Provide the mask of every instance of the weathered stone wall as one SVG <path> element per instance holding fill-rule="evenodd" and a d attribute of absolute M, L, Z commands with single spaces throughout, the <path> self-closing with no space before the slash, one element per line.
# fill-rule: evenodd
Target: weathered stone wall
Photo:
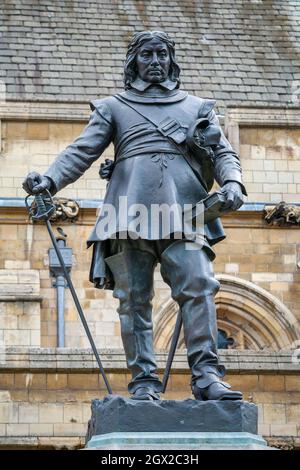
<path fill-rule="evenodd" d="M 215 246 L 216 255 L 215 268 L 215 273 L 230 273 L 243 279 L 249 280 L 270 292 L 285 304 L 300 321 L 299 288 L 300 273 L 297 263 L 300 259 L 299 242 L 300 228 L 269 227 L 263 220 L 263 216 L 260 211 L 251 224 L 241 222 L 239 227 L 233 225 L 228 217 L 224 224 L 227 236 L 226 240 Z"/>
<path fill-rule="evenodd" d="M 2 148 L 0 178 L 0 197 L 24 197 L 25 193 L 22 187 L 22 182 L 29 171 L 37 171 L 43 174 L 62 149 L 63 150 L 79 136 L 86 123 L 74 123 L 43 121 L 12 121 L 2 122 Z M 106 181 L 100 180 L 98 172 L 100 166 L 100 162 L 96 162 L 85 174 L 82 178 L 75 183 L 59 193 L 62 196 L 78 199 L 102 199 L 104 196 Z M 107 157 L 112 155 L 112 150 L 110 147 L 101 158 L 101 162 Z"/>
<path fill-rule="evenodd" d="M 3 259 L 4 269 L 0 269 L 0 344 L 16 346 L 20 345 L 29 346 L 40 346 L 41 340 L 40 295 L 40 280 L 38 271 L 29 269 L 30 262 Z"/>
<path fill-rule="evenodd" d="M 0 275 L 0 285 L 2 280 L 12 279 L 16 268 L 25 259 L 30 265 L 32 270 L 39 282 L 38 289 L 42 300 L 40 320 L 41 346 L 56 346 L 57 340 L 56 290 L 52 286 L 52 281 L 49 273 L 48 250 L 51 244 L 47 230 L 44 225 L 34 225 L 4 224 L 0 227 L 2 245 L 5 249 L 1 250 Z M 74 264 L 71 275 L 78 295 L 90 326 L 93 335 L 99 348 L 107 347 L 112 348 L 121 346 L 119 334 L 119 323 L 116 311 L 116 302 L 109 291 L 96 290 L 88 280 L 88 273 L 91 255 L 91 250 L 86 249 L 86 240 L 92 225 L 79 224 L 64 226 L 64 229 L 68 236 L 68 246 L 72 247 Z M 88 343 L 82 326 L 69 291 L 67 289 L 65 307 L 66 343 L 67 347 L 87 347 Z M 27 270 L 20 269 L 17 274 L 20 281 L 26 282 Z M 26 337 L 21 335 L 17 344 L 22 345 L 39 345 L 36 343 L 27 343 Z M 7 304 L 5 308 L 19 310 L 19 301 Z M 7 333 L 5 345 L 17 345 Z M 11 325 L 6 323 L 6 329 L 10 331 Z M 5 269 L 8 265 L 15 269 Z M 18 286 L 16 285 L 16 296 L 18 293 Z M 28 217 L 24 210 L 23 217 Z M 16 310 L 15 316 L 19 315 Z M 2 286 L 2 290 L 6 288 Z"/>
<path fill-rule="evenodd" d="M 287 202 L 295 202 L 299 201 L 300 186 L 300 128 L 281 128 L 271 127 L 261 128 L 257 127 L 245 128 L 240 128 L 240 150 L 241 162 L 244 174 L 244 180 L 249 196 L 248 200 L 251 202 L 270 202 L 275 203 L 283 200 Z"/>

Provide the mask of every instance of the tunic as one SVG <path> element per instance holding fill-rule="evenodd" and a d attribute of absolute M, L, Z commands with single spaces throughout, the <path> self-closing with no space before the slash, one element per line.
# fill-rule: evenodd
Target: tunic
<path fill-rule="evenodd" d="M 167 90 L 157 86 L 152 86 L 145 90 L 140 91 L 133 88 L 121 94 L 122 102 L 114 96 L 91 102 L 92 112 L 89 123 L 80 136 L 60 154 L 45 173 L 53 182 L 56 192 L 78 179 L 103 152 L 112 141 L 115 149 L 115 165 L 104 199 L 102 209 L 87 243 L 94 246 L 90 279 L 98 287 L 113 288 L 113 280 L 104 259 L 111 254 L 109 239 L 124 236 L 129 233 L 133 237 L 138 237 L 148 240 L 169 238 L 171 234 L 180 232 L 180 225 L 184 208 L 201 201 L 207 194 L 205 187 L 201 182 L 201 163 L 190 154 L 186 160 L 185 136 L 190 125 L 201 117 L 206 117 L 213 123 L 218 123 L 213 107 L 216 101 L 197 98 L 177 89 Z M 214 148 L 214 156 L 215 178 L 221 186 L 228 181 L 236 181 L 241 184 L 244 195 L 246 191 L 242 183 L 239 159 L 222 132 L 219 145 Z M 225 234 L 219 218 L 203 226 L 203 244 L 212 260 L 215 256 L 211 246 L 225 238 Z M 154 216 L 161 207 L 172 207 L 172 215 L 167 225 L 162 223 L 161 217 Z M 160 132 L 153 123 L 146 120 L 140 113 L 156 117 L 159 123 L 161 118 Z M 114 208 L 114 215 L 109 211 Z"/>

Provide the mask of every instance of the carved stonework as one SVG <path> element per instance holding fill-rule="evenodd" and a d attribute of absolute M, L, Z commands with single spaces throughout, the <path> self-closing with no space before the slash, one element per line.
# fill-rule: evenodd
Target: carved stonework
<path fill-rule="evenodd" d="M 77 202 L 71 199 L 58 197 L 53 197 L 53 201 L 56 207 L 56 211 L 55 212 L 51 218 L 51 221 L 69 221 L 73 222 L 77 220 L 79 212 L 79 206 Z"/>
<path fill-rule="evenodd" d="M 280 226 L 287 225 L 300 225 L 300 207 L 295 205 L 288 204 L 283 201 L 274 206 L 264 206 L 264 217 L 268 224 Z"/>

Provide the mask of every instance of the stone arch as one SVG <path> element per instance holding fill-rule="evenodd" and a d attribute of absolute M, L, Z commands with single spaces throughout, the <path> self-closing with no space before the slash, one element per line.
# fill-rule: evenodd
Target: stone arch
<path fill-rule="evenodd" d="M 288 308 L 274 296 L 264 289 L 249 281 L 237 277 L 224 274 L 215 276 L 220 282 L 221 286 L 216 298 L 216 302 L 218 322 L 218 327 L 226 332 L 228 336 L 235 338 L 237 348 L 257 350 L 269 349 L 275 351 L 293 347 L 293 344 L 300 338 L 300 330 L 298 321 Z M 178 308 L 177 304 L 170 298 L 157 311 L 154 316 L 154 343 L 157 350 L 168 350 L 174 329 Z M 181 332 L 178 348 L 184 348 L 183 334 Z"/>

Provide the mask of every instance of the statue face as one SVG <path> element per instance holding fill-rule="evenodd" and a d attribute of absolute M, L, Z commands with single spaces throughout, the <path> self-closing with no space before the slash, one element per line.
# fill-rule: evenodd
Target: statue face
<path fill-rule="evenodd" d="M 138 76 L 145 81 L 153 83 L 158 83 L 164 81 L 168 77 L 170 66 L 170 56 L 169 51 L 167 45 L 163 42 L 154 38 L 153 40 L 147 42 L 141 46 L 137 54 L 136 60 L 138 71 Z"/>

